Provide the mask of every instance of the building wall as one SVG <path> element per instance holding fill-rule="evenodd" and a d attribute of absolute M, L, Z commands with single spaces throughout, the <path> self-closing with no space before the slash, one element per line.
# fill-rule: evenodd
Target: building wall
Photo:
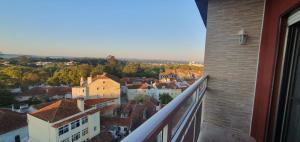
<path fill-rule="evenodd" d="M 72 90 L 72 98 L 85 97 L 86 97 L 88 93 L 87 90 L 88 92 L 87 88 L 88 87 L 73 87 Z"/>
<path fill-rule="evenodd" d="M 206 95 L 204 106 L 204 121 L 212 123 L 219 126 L 232 129 L 234 131 L 239 132 L 250 133 L 250 129 L 255 91 L 256 74 L 257 70 L 258 57 L 264 7 L 264 0 L 209 0 L 208 5 L 207 34 L 205 54 L 205 70 L 209 77 L 208 89 Z M 243 28 L 249 36 L 248 41 L 246 45 L 240 45 L 238 33 Z"/>
<path fill-rule="evenodd" d="M 88 125 L 89 127 L 88 134 L 90 138 L 90 139 L 94 137 L 100 133 L 100 112 L 96 112 L 98 113 L 94 113 L 93 115 L 89 115 L 88 118 Z"/>
<path fill-rule="evenodd" d="M 27 116 L 28 124 L 29 142 L 55 142 L 56 140 L 56 136 L 53 130 L 51 130 L 50 123 L 47 122 L 32 116 L 28 114 Z"/>
<path fill-rule="evenodd" d="M 120 96 L 121 91 L 121 87 L 119 83 L 114 81 L 110 79 L 98 79 L 89 84 L 89 97 L 98 96 L 106 98 L 119 98 Z"/>
<path fill-rule="evenodd" d="M 9 132 L 4 134 L 0 135 L 0 142 L 13 142 L 15 141 L 15 137 L 19 135 L 20 137 L 21 142 L 27 142 L 28 140 L 28 127 L 22 127 L 24 128 L 20 128 Z"/>
<path fill-rule="evenodd" d="M 256 90 L 255 101 L 252 121 L 251 134 L 256 140 L 257 142 L 261 142 L 265 141 L 265 136 L 267 136 L 267 129 L 268 125 L 273 125 L 268 122 L 268 115 L 274 115 L 273 113 L 269 114 L 271 98 L 275 96 L 274 93 L 272 96 L 273 88 L 275 88 L 273 80 L 275 74 L 274 70 L 277 63 L 276 58 L 280 53 L 279 49 L 283 48 L 282 42 L 285 37 L 283 33 L 285 32 L 286 27 L 285 22 L 287 14 L 294 8 L 299 8 L 299 0 L 267 0 L 266 3 L 264 21 L 262 33 L 261 44 L 259 59 L 258 73 L 257 77 Z M 271 138 L 266 141 L 272 141 Z"/>
<path fill-rule="evenodd" d="M 142 95 L 147 95 L 147 90 L 149 89 L 128 89 L 127 94 L 128 100 L 134 100 L 137 96 Z"/>
<path fill-rule="evenodd" d="M 59 128 L 55 128 L 51 126 L 55 123 L 49 123 L 45 121 L 41 120 L 30 115 L 28 115 L 28 120 L 29 138 L 29 142 L 60 142 L 65 139 L 69 138 L 69 141 L 72 141 L 72 135 L 76 134 L 76 133 L 80 132 L 80 137 L 81 138 L 76 141 L 83 141 L 92 138 L 100 133 L 100 113 L 98 112 L 87 116 L 89 117 L 88 118 L 88 123 L 82 124 L 82 118 L 80 118 L 80 126 L 74 129 L 71 129 L 71 121 L 69 124 L 69 131 L 59 136 Z M 88 128 L 88 134 L 84 136 L 82 134 L 83 130 L 85 129 Z"/>

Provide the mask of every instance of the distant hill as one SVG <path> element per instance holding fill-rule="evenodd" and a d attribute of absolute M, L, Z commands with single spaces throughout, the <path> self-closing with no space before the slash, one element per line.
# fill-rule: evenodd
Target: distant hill
<path fill-rule="evenodd" d="M 33 55 L 15 54 L 3 54 L 1 51 L 0 53 L 0 58 L 8 59 L 13 58 L 15 58 L 21 56 L 27 56 L 33 58 L 43 58 L 60 59 L 67 59 L 71 60 L 82 59 L 105 59 L 100 57 L 99 58 L 91 57 L 79 57 L 61 56 L 43 56 Z M 119 60 L 134 63 L 140 63 L 157 64 L 187 64 L 190 62 L 186 61 L 165 60 L 161 59 L 143 59 L 125 58 L 116 58 Z"/>

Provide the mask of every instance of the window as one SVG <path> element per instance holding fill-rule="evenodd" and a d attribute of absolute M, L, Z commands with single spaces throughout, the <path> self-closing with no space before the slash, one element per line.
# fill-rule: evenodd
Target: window
<path fill-rule="evenodd" d="M 59 128 L 59 136 L 63 134 L 68 132 L 69 130 L 69 126 L 67 125 L 64 126 Z"/>
<path fill-rule="evenodd" d="M 72 142 L 77 141 L 79 138 L 80 140 L 80 132 L 77 133 L 73 135 L 72 136 Z"/>
<path fill-rule="evenodd" d="M 62 142 L 69 142 L 69 138 L 67 138 L 61 141 Z"/>
<path fill-rule="evenodd" d="M 15 137 L 15 142 L 20 142 L 20 136 L 18 135 L 16 136 Z"/>
<path fill-rule="evenodd" d="M 103 91 L 105 88 L 106 87 L 103 87 Z"/>
<path fill-rule="evenodd" d="M 84 94 L 84 89 L 82 90 L 83 92 Z"/>
<path fill-rule="evenodd" d="M 105 81 L 103 81 L 103 84 L 105 84 Z"/>
<path fill-rule="evenodd" d="M 86 136 L 84 135 L 88 134 L 88 128 L 87 128 L 83 130 L 82 131 L 82 136 Z"/>
<path fill-rule="evenodd" d="M 97 129 L 96 125 L 94 128 L 94 131 L 98 130 Z"/>
<path fill-rule="evenodd" d="M 80 126 L 80 120 L 77 120 L 71 123 L 71 129 L 74 129 Z"/>
<path fill-rule="evenodd" d="M 82 120 L 82 124 L 86 124 L 88 121 L 88 117 L 86 116 L 87 117 L 83 117 Z"/>

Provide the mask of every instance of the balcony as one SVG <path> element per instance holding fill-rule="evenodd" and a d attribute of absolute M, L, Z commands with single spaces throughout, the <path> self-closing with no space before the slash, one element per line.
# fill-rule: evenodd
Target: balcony
<path fill-rule="evenodd" d="M 235 141 L 248 141 L 250 142 L 255 140 L 247 135 L 233 132 L 233 131 L 222 128 L 213 124 L 202 121 L 204 108 L 205 94 L 207 87 L 208 76 L 205 75 L 188 88 L 181 94 L 163 108 L 143 124 L 134 131 L 121 142 L 137 142 L 141 141 L 146 142 L 152 141 L 161 142 L 175 142 L 179 141 L 190 142 L 203 142 L 226 141 L 230 142 Z"/>

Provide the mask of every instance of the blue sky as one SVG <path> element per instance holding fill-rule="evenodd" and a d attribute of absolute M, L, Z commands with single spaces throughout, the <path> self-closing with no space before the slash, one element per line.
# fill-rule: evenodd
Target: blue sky
<path fill-rule="evenodd" d="M 203 56 L 205 41 L 205 28 L 202 21 L 194 0 L 41 0 L 6 0 L 0 2 L 0 51 L 7 53 L 11 53 L 48 56 L 67 56 L 90 57 L 105 57 L 110 54 L 120 58 L 166 59 L 175 60 L 202 60 Z"/>

